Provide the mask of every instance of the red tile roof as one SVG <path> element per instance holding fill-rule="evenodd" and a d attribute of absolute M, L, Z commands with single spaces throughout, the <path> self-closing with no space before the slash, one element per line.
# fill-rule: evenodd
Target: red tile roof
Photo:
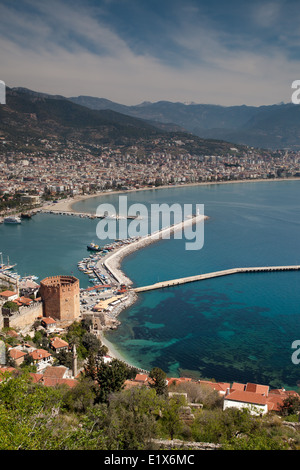
<path fill-rule="evenodd" d="M 227 400 L 242 402 L 251 404 L 262 405 L 266 405 L 267 401 L 267 397 L 257 393 L 253 392 L 246 391 L 234 390 L 234 391 L 228 394 L 225 398 Z"/>
<path fill-rule="evenodd" d="M 66 379 L 51 377 L 43 377 L 41 381 L 41 384 L 42 382 L 44 386 L 49 387 L 53 387 L 59 385 L 66 385 L 72 388 L 73 387 L 75 387 L 78 383 L 79 382 L 75 379 Z"/>
<path fill-rule="evenodd" d="M 17 292 L 9 291 L 11 290 L 7 290 L 2 292 L 1 291 L 0 296 L 7 298 L 8 298 L 12 296 L 18 295 Z"/>
<path fill-rule="evenodd" d="M 237 390 L 244 391 L 246 387 L 246 384 L 243 384 L 234 382 L 232 385 L 231 390 L 234 391 L 232 390 Z"/>
<path fill-rule="evenodd" d="M 135 381 L 139 382 L 143 382 L 144 383 L 148 381 L 149 377 L 148 375 L 144 374 L 137 374 L 135 378 Z"/>
<path fill-rule="evenodd" d="M 20 349 L 13 348 L 9 350 L 9 354 L 11 358 L 15 360 L 25 356 L 27 355 L 27 353 L 19 350 Z"/>
<path fill-rule="evenodd" d="M 36 350 L 30 353 L 29 355 L 35 360 L 40 360 L 51 356 L 51 354 L 45 350 L 43 349 L 36 349 Z"/>
<path fill-rule="evenodd" d="M 167 380 L 168 386 L 173 385 L 189 382 L 193 381 L 192 380 L 191 378 L 187 378 L 182 377 L 178 378 L 167 378 Z"/>
<path fill-rule="evenodd" d="M 37 373 L 30 373 L 30 375 L 34 383 L 40 383 L 43 377 L 43 374 Z"/>
<path fill-rule="evenodd" d="M 17 371 L 16 370 L 16 369 L 12 367 L 11 367 L 3 366 L 5 367 L 0 367 L 0 382 L 5 378 L 5 374 L 9 373 L 9 374 Z"/>
<path fill-rule="evenodd" d="M 48 325 L 53 324 L 57 323 L 56 322 L 53 318 L 49 317 L 43 317 L 42 319 L 42 323 L 43 322 Z"/>
<path fill-rule="evenodd" d="M 65 348 L 69 346 L 69 344 L 65 341 L 58 337 L 53 337 L 55 338 L 51 339 L 51 347 L 55 348 L 53 349 Z"/>
<path fill-rule="evenodd" d="M 284 400 L 281 396 L 277 395 L 269 395 L 267 399 L 268 412 L 269 411 L 279 411 L 281 406 L 283 405 L 283 400 Z"/>
<path fill-rule="evenodd" d="M 207 386 L 217 391 L 222 392 L 226 392 L 229 388 L 230 390 L 230 383 L 218 382 L 214 382 L 201 380 L 199 381 L 200 385 Z"/>
<path fill-rule="evenodd" d="M 31 299 L 27 298 L 23 296 L 17 299 L 20 303 L 21 301 L 21 304 L 29 305 L 34 301 Z"/>
<path fill-rule="evenodd" d="M 63 366 L 56 366 L 58 367 L 52 366 L 48 366 L 44 372 L 43 375 L 45 377 L 60 379 L 62 379 L 64 375 L 67 370 L 67 368 Z"/>
<path fill-rule="evenodd" d="M 246 388 L 245 390 L 247 391 L 256 393 L 267 396 L 269 392 L 269 386 L 257 384 L 251 383 L 247 383 Z"/>

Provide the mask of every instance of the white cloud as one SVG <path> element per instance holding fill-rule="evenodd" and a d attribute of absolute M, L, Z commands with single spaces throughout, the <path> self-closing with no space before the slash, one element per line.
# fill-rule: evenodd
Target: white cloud
<path fill-rule="evenodd" d="M 275 26 L 281 17 L 282 7 L 282 1 L 271 1 L 268 2 L 255 3 L 252 10 L 252 16 L 257 25 L 264 28 L 269 28 Z"/>
<path fill-rule="evenodd" d="M 233 104 L 269 104 L 290 99 L 292 81 L 298 78 L 299 62 L 290 62 L 277 48 L 261 48 L 255 53 L 252 47 L 230 48 L 227 44 L 233 41 L 233 38 L 215 30 L 207 22 L 200 28 L 193 27 L 189 14 L 181 21 L 181 30 L 167 31 L 174 42 L 188 53 L 176 67 L 168 65 L 152 55 L 134 53 L 124 39 L 108 25 L 96 19 L 93 10 L 69 8 L 60 2 L 39 2 L 40 14 L 33 18 L 28 13 L 21 16 L 14 10 L 5 6 L 5 26 L 1 35 L 1 78 L 9 86 L 24 86 L 38 91 L 69 96 L 84 94 L 107 98 L 125 104 L 136 104 L 145 100 L 193 101 L 198 103 Z M 37 3 L 32 0 L 27 0 L 32 5 Z"/>

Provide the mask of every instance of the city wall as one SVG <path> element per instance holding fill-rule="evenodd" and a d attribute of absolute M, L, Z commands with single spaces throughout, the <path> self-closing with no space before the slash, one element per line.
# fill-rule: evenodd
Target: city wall
<path fill-rule="evenodd" d="M 21 329 L 34 323 L 39 317 L 43 316 L 43 307 L 41 301 L 32 306 L 26 307 L 21 307 L 19 312 L 7 317 L 0 316 L 0 329 L 5 328 L 3 327 L 19 328 Z"/>

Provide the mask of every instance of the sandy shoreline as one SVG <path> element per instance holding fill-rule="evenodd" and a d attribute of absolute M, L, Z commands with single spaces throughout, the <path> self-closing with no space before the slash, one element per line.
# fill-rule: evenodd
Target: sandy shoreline
<path fill-rule="evenodd" d="M 96 198 L 119 194 L 124 195 L 131 192 L 150 191 L 164 189 L 175 189 L 187 187 L 201 186 L 222 185 L 232 184 L 251 183 L 269 182 L 292 181 L 300 181 L 300 178 L 296 178 L 264 179 L 253 179 L 237 180 L 227 181 L 205 182 L 192 183 L 173 185 L 165 185 L 156 187 L 152 187 L 134 188 L 129 190 L 123 191 L 103 191 L 93 194 L 83 195 L 79 195 L 69 198 L 60 201 L 56 203 L 45 203 L 40 209 L 43 211 L 68 212 L 81 213 L 73 207 L 78 203 L 87 199 Z"/>

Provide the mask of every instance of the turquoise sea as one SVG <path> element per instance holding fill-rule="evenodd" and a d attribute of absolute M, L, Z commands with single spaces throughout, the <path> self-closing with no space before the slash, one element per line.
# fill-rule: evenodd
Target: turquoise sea
<path fill-rule="evenodd" d="M 135 365 L 149 370 L 154 366 L 161 367 L 170 376 L 192 376 L 226 381 L 253 382 L 279 387 L 295 388 L 300 380 L 300 365 L 293 364 L 291 357 L 294 351 L 291 347 L 293 341 L 300 339 L 300 272 L 240 274 L 198 282 L 163 290 L 139 294 L 138 302 L 120 315 L 121 326 L 105 336 L 125 358 Z M 122 268 L 138 287 L 159 281 L 236 267 L 300 264 L 300 181 L 281 181 L 277 182 L 256 182 L 191 186 L 126 193 L 129 204 L 142 203 L 148 206 L 154 203 L 204 204 L 205 214 L 210 217 L 205 223 L 203 249 L 188 252 L 185 248 L 186 239 L 162 240 L 130 255 L 123 261 Z M 19 274 L 35 274 L 42 278 L 49 275 L 74 273 L 80 280 L 82 288 L 87 285 L 87 278 L 77 270 L 77 262 L 87 255 L 86 244 L 96 239 L 97 221 L 69 216 L 44 215 L 40 214 L 18 226 L 0 225 L 1 251 L 17 264 Z M 87 199 L 73 206 L 80 211 L 96 210 L 98 204 L 105 202 L 118 206 L 118 195 L 111 194 L 104 197 Z"/>

